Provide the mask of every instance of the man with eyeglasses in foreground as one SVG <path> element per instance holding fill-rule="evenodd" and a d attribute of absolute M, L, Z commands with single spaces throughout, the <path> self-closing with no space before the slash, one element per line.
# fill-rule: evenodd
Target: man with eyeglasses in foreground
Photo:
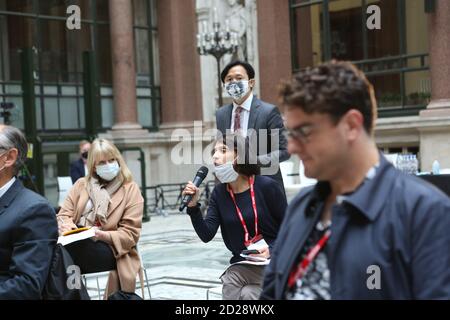
<path fill-rule="evenodd" d="M 288 151 L 299 156 L 304 164 L 306 176 L 320 181 L 314 186 L 303 189 L 289 205 L 267 268 L 261 298 L 270 299 L 450 299 L 450 199 L 433 186 L 413 176 L 407 175 L 395 169 L 378 150 L 373 138 L 373 128 L 376 116 L 376 104 L 373 88 L 362 72 L 350 63 L 333 61 L 299 72 L 290 83 L 283 84 L 280 92 L 285 108 L 286 126 L 288 130 Z"/>

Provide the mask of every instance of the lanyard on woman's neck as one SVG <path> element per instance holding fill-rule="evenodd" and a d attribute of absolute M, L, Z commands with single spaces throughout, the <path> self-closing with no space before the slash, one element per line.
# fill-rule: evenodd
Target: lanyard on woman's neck
<path fill-rule="evenodd" d="M 247 227 L 241 211 L 237 205 L 234 194 L 228 184 L 227 188 L 230 195 L 235 206 L 238 217 L 244 230 L 244 238 L 245 242 L 244 243 L 247 248 L 250 243 L 251 243 L 249 236 L 248 228 Z M 258 235 L 258 216 L 255 197 L 254 188 L 254 176 L 250 176 L 248 180 L 250 185 L 250 192 L 251 196 L 252 204 L 255 220 L 255 239 Z"/>

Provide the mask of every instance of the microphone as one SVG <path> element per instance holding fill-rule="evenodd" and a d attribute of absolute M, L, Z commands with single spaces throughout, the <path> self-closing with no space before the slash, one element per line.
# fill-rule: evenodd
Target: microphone
<path fill-rule="evenodd" d="M 194 176 L 193 184 L 197 187 L 201 184 L 206 177 L 209 171 L 207 167 L 203 166 L 197 171 L 195 178 Z M 189 195 L 187 194 L 183 197 L 179 211 L 182 212 L 187 205 L 192 199 L 194 195 Z"/>

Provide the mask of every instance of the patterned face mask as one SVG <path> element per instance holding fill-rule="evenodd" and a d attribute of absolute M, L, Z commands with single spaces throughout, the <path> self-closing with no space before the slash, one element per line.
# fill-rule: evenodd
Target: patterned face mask
<path fill-rule="evenodd" d="M 235 81 L 227 83 L 225 86 L 225 88 L 228 94 L 235 100 L 239 100 L 247 94 L 250 88 L 249 87 L 249 81 L 247 80 L 238 80 L 240 81 Z"/>

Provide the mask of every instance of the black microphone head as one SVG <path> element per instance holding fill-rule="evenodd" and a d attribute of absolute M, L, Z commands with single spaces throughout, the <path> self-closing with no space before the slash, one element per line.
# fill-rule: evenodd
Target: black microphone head
<path fill-rule="evenodd" d="M 206 177 L 208 173 L 209 170 L 208 169 L 206 166 L 202 166 L 197 172 L 194 178 L 193 183 L 195 186 L 199 187 L 200 185 Z M 180 212 L 184 210 L 184 209 L 191 200 L 193 197 L 193 195 L 185 195 L 182 200 L 181 206 L 180 206 L 179 210 Z"/>
<path fill-rule="evenodd" d="M 196 176 L 200 177 L 202 181 L 206 178 L 207 175 L 209 170 L 206 166 L 202 166 L 197 172 Z"/>

